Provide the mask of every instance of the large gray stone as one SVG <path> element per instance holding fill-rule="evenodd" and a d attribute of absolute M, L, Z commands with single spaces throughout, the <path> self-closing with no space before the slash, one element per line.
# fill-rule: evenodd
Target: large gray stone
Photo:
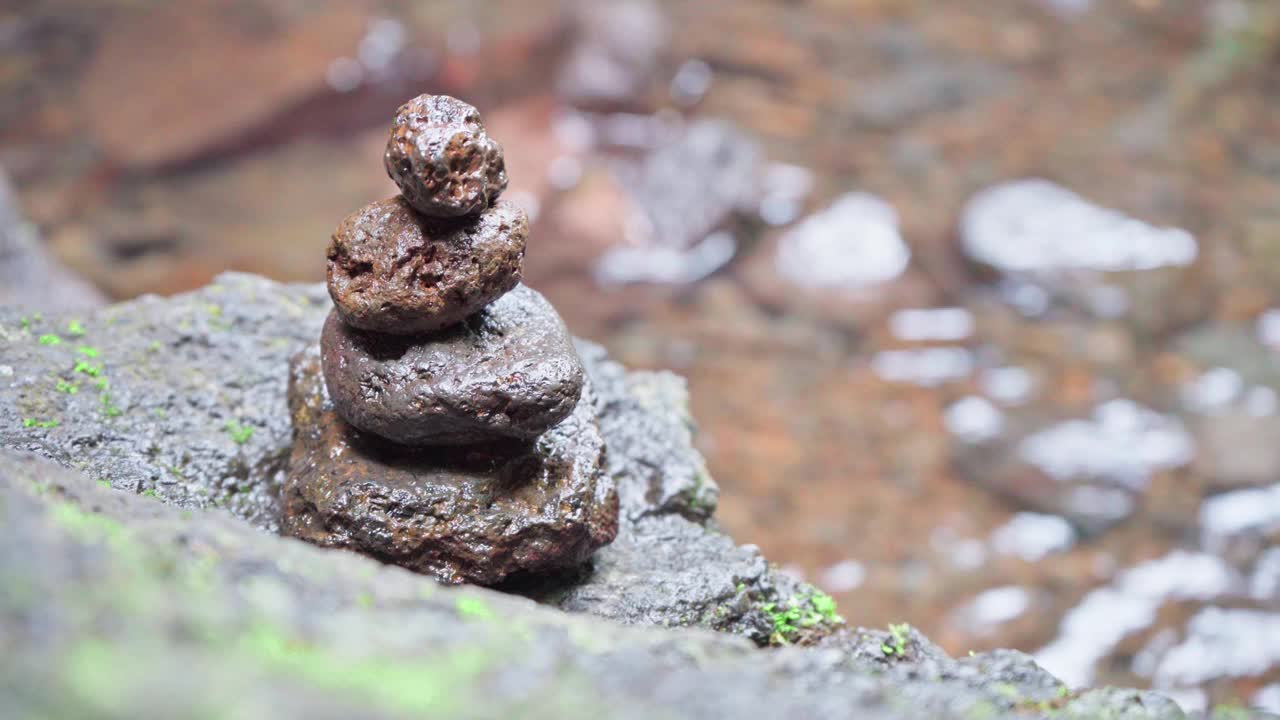
<path fill-rule="evenodd" d="M 198 291 L 168 299 L 145 297 L 89 315 L 36 314 L 18 307 L 0 307 L 0 447 L 32 451 L 128 492 L 150 495 L 183 508 L 222 507 L 266 531 L 279 532 L 279 499 L 291 448 L 291 427 L 286 399 L 289 359 L 314 341 L 331 306 L 323 285 L 282 285 L 255 276 L 233 273 Z M 765 643 L 774 633 L 766 605 L 807 604 L 815 592 L 774 572 L 754 546 L 739 547 L 713 527 L 703 527 L 715 507 L 717 490 L 693 444 L 683 382 L 668 373 L 628 373 L 594 344 L 578 343 L 579 354 L 595 391 L 608 469 L 619 492 L 622 517 L 616 541 L 595 556 L 595 568 L 572 582 L 528 589 L 529 593 L 572 609 L 631 622 L 728 629 Z M 673 531 L 685 545 L 676 552 L 670 546 Z M 58 344 L 42 344 L 41 338 L 57 334 Z M 73 338 L 68 325 L 84 333 Z"/>
<path fill-rule="evenodd" d="M 288 357 L 315 338 L 329 305 L 322 286 L 284 286 L 245 275 L 225 275 L 207 289 L 168 300 L 143 299 L 77 318 L 0 307 L 0 646 L 0 715 L 18 717 L 565 717 L 782 717 L 934 718 L 1067 717 L 1182 718 L 1176 706 L 1155 694 L 1110 690 L 1071 694 L 1021 653 L 999 652 L 952 660 L 913 631 L 853 630 L 824 614 L 823 595 L 779 576 L 752 547 L 738 547 L 709 522 L 716 491 L 693 450 L 680 383 L 666 374 L 628 374 L 588 343 L 579 345 L 602 412 L 602 430 L 623 507 L 617 542 L 598 553 L 591 572 L 527 592 L 578 613 L 476 588 L 449 589 L 422 575 L 274 535 L 280 475 L 291 438 L 285 396 Z M 756 643 L 815 643 L 763 652 Z"/>
<path fill-rule="evenodd" d="M 1185 717 L 1172 702 L 1151 693 L 1109 690 L 1071 694 L 1023 654 L 1005 651 L 951 660 L 914 632 L 847 631 L 816 648 L 785 648 L 767 653 L 732 635 L 625 626 L 537 605 L 523 598 L 472 588 L 442 588 L 431 579 L 354 554 L 330 551 L 258 531 L 224 512 L 183 510 L 134 493 L 99 487 L 90 478 L 33 456 L 0 451 L 0 640 L 0 715 L 7 717 L 234 718 L 595 718 L 854 717 L 874 720 L 1020 717 L 1172 719 Z"/>

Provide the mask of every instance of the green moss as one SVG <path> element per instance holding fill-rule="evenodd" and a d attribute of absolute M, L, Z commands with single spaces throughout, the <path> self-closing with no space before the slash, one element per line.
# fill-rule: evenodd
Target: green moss
<path fill-rule="evenodd" d="M 1015 686 L 1005 681 L 1000 683 L 996 683 L 991 686 L 991 690 L 1001 697 L 1010 701 L 1017 702 L 1022 700 L 1022 692 Z"/>
<path fill-rule="evenodd" d="M 71 503 L 65 502 L 56 502 L 49 506 L 50 514 L 55 521 L 80 541 L 94 542 L 106 539 L 115 542 L 123 541 L 126 530 L 123 525 L 114 519 L 100 514 L 86 511 Z"/>
<path fill-rule="evenodd" d="M 498 651 L 481 648 L 469 648 L 414 658 L 354 657 L 316 645 L 266 621 L 260 621 L 244 630 L 227 635 L 210 628 L 204 639 L 220 657 L 219 692 L 197 692 L 185 701 L 184 716 L 219 718 L 237 716 L 239 696 L 235 689 L 246 688 L 263 676 L 294 685 L 321 696 L 363 696 L 371 706 L 411 717 L 452 717 L 461 712 L 468 693 L 463 689 L 502 657 Z M 144 641 L 90 638 L 77 643 L 65 665 L 74 698 L 82 708 L 96 709 L 76 716 L 126 716 L 147 683 L 173 660 L 163 646 Z"/>
<path fill-rule="evenodd" d="M 994 704 L 985 700 L 981 700 L 968 708 L 965 713 L 966 720 L 994 720 L 1002 716 L 1002 711 Z"/>
<path fill-rule="evenodd" d="M 117 417 L 123 414 L 123 410 L 115 405 L 109 393 L 104 390 L 99 397 L 101 410 L 104 415 L 109 418 Z"/>
<path fill-rule="evenodd" d="M 91 377 L 98 377 L 102 375 L 103 369 L 102 365 L 90 363 L 86 360 L 77 360 L 73 368 L 73 372 L 87 375 Z"/>
<path fill-rule="evenodd" d="M 76 349 L 77 353 L 89 358 L 98 358 L 100 355 L 100 350 L 91 346 L 81 346 Z"/>
<path fill-rule="evenodd" d="M 1228 704 L 1214 707 L 1209 716 L 1213 720 L 1248 720 L 1253 717 L 1253 713 L 1249 709 L 1237 704 Z"/>
<path fill-rule="evenodd" d="M 445 654 L 434 661 L 420 660 L 340 657 L 285 635 L 279 629 L 263 624 L 251 629 L 238 643 L 240 649 L 258 665 L 271 672 L 300 677 L 322 687 L 363 692 L 376 702 L 415 714 L 446 714 L 455 704 L 454 698 L 463 697 L 458 688 L 495 663 L 496 657 L 480 648 L 469 648 Z"/>
<path fill-rule="evenodd" d="M 904 623 L 899 624 L 890 624 L 888 627 L 890 633 L 890 637 L 889 641 L 881 644 L 881 649 L 882 653 L 889 657 L 904 657 L 906 653 L 906 644 L 909 638 L 910 627 Z"/>
<path fill-rule="evenodd" d="M 86 331 L 80 321 L 73 319 L 68 322 L 66 329 L 67 334 L 72 337 L 80 337 L 84 336 Z"/>
<path fill-rule="evenodd" d="M 224 428 L 229 434 L 232 440 L 238 445 L 243 445 L 251 439 L 255 431 L 255 427 L 244 425 L 234 420 L 227 422 Z"/>
<path fill-rule="evenodd" d="M 60 379 L 56 383 L 55 388 L 58 392 L 66 394 L 77 394 L 79 390 L 79 384 L 77 383 Z"/>
<path fill-rule="evenodd" d="M 460 618 L 464 619 L 486 621 L 494 619 L 496 616 L 485 601 L 477 597 L 469 596 L 461 596 L 456 600 L 455 607 Z"/>
<path fill-rule="evenodd" d="M 58 345 L 62 343 L 61 337 L 55 334 L 44 334 L 38 337 L 39 344 L 45 346 L 51 346 Z"/>
<path fill-rule="evenodd" d="M 152 498 L 157 498 L 158 496 L 156 491 L 153 487 L 145 490 L 141 494 L 142 496 Z"/>
<path fill-rule="evenodd" d="M 25 418 L 22 425 L 26 428 L 33 428 L 46 429 L 55 428 L 60 425 L 60 421 L 56 419 L 40 420 L 33 418 Z"/>
<path fill-rule="evenodd" d="M 109 481 L 105 479 L 98 479 L 97 484 L 107 489 L 111 489 L 112 487 Z"/>
<path fill-rule="evenodd" d="M 824 625 L 842 624 L 844 620 L 837 614 L 835 600 L 823 592 L 813 590 L 812 592 L 790 598 L 784 606 L 774 603 L 767 603 L 761 606 L 761 610 L 766 614 L 772 625 L 771 641 L 775 644 L 787 644 L 793 641 L 802 630 Z"/>

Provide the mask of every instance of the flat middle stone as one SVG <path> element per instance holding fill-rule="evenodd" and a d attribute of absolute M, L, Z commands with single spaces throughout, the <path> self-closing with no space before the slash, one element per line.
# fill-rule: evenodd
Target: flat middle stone
<path fill-rule="evenodd" d="M 565 325 L 551 305 L 538 293 L 521 285 L 459 324 L 426 336 L 405 337 L 363 332 L 344 324 L 336 312 L 330 314 L 321 335 L 323 373 L 336 410 L 354 427 L 398 443 L 411 446 L 480 444 L 508 438 L 532 440 L 568 416 L 577 404 L 584 382 L 584 370 Z"/>
<path fill-rule="evenodd" d="M 528 231 L 527 215 L 513 204 L 501 202 L 464 221 L 432 219 L 417 213 L 399 196 L 369 204 L 345 218 L 336 230 L 328 250 L 328 287 L 336 308 L 345 322 L 360 329 L 399 335 L 411 335 L 435 331 L 461 321 L 519 284 Z"/>
<path fill-rule="evenodd" d="M 322 546 L 346 548 L 453 583 L 496 584 L 513 577 L 578 566 L 597 548 L 613 541 L 618 529 L 618 498 L 614 485 L 602 468 L 605 445 L 597 423 L 594 395 L 587 389 L 577 400 L 571 415 L 531 443 L 511 442 L 495 445 L 446 448 L 408 448 L 388 443 L 351 427 L 336 413 L 321 376 L 319 353 L 314 346 L 293 358 L 288 395 L 295 433 L 290 468 L 282 493 L 282 532 Z"/>

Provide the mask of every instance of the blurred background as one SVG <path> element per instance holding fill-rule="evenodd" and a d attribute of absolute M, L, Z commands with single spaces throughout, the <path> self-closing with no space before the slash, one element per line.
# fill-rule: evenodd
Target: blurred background
<path fill-rule="evenodd" d="M 0 11 L 0 300 L 82 304 L 194 289 L 228 268 L 294 281 L 321 281 L 328 235 L 347 212 L 394 192 L 380 159 L 394 108 L 418 92 L 449 93 L 475 104 L 506 151 L 512 199 L 534 219 L 525 280 L 551 298 L 576 334 L 599 341 L 630 366 L 671 369 L 689 378 L 701 446 L 723 491 L 719 519 L 729 532 L 833 595 L 854 625 L 910 621 L 954 654 L 995 647 L 1022 648 L 1069 682 L 1158 686 L 1192 710 L 1211 700 L 1280 709 L 1280 8 L 1273 0 L 527 0 L 477 3 L 466 0 L 7 0 Z"/>

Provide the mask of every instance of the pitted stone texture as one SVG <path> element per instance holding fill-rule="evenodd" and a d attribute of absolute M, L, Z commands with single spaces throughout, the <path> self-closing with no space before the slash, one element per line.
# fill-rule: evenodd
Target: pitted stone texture
<path fill-rule="evenodd" d="M 506 187 L 507 179 L 501 145 L 487 136 L 477 109 L 450 96 L 423 94 L 400 106 L 393 124 L 384 159 L 386 170 L 412 206 L 424 214 L 435 217 L 455 217 L 477 213 L 492 204 Z"/>
<path fill-rule="evenodd" d="M 324 375 L 337 412 L 357 428 L 403 445 L 445 445 L 474 444 L 510 438 L 530 441 L 568 416 L 576 405 L 584 383 L 584 372 L 570 335 L 556 312 L 541 295 L 526 287 L 520 286 L 461 323 L 424 339 L 365 333 L 343 325 L 335 311 L 326 322 L 321 339 Z"/>
<path fill-rule="evenodd" d="M 278 521 L 278 492 L 289 454 L 290 430 L 285 389 L 289 357 L 307 342 L 313 342 L 331 305 L 322 284 L 286 285 L 255 276 L 228 272 L 198 291 L 169 298 L 146 296 L 90 313 L 42 312 L 0 305 L 0 366 L 12 367 L 12 375 L 0 378 L 0 447 L 32 450 L 63 464 L 91 469 L 93 477 L 130 492 L 153 494 L 165 502 L 188 508 L 220 506 L 266 530 L 275 531 Z M 55 391 L 55 378 L 80 387 L 74 395 Z M 57 335 L 58 344 L 41 344 L 40 337 Z M 80 348 L 91 348 L 96 357 L 88 358 Z M 78 338 L 66 331 L 76 322 Z M 26 418 L 41 425 L 27 427 Z"/>
<path fill-rule="evenodd" d="M 612 541 L 618 529 L 618 498 L 613 484 L 602 471 L 604 443 L 597 424 L 593 395 L 584 392 L 572 415 L 530 444 L 420 449 L 393 446 L 352 428 L 335 413 L 321 378 L 319 350 L 311 348 L 295 357 L 290 378 L 290 406 L 296 432 L 291 467 L 283 492 L 283 531 L 322 546 L 346 548 L 453 583 L 495 584 L 512 577 L 573 567 L 585 561 L 595 549 Z"/>
<path fill-rule="evenodd" d="M 432 219 L 415 212 L 401 196 L 369 204 L 344 219 L 334 234 L 328 252 L 328 288 L 342 321 L 359 329 L 401 335 L 419 334 L 438 330 L 465 319 L 519 284 L 528 231 L 527 216 L 517 206 L 503 202 L 481 212 L 479 216 L 461 221 Z"/>
<path fill-rule="evenodd" d="M 705 522 L 715 512 L 720 490 L 693 444 L 693 420 L 690 414 L 687 385 L 683 378 L 668 372 L 629 372 L 621 365 L 610 360 L 604 347 L 580 340 L 577 346 L 601 406 L 600 424 L 609 442 L 608 469 L 617 482 L 625 517 L 632 521 L 652 515 L 677 514 L 698 523 Z"/>

